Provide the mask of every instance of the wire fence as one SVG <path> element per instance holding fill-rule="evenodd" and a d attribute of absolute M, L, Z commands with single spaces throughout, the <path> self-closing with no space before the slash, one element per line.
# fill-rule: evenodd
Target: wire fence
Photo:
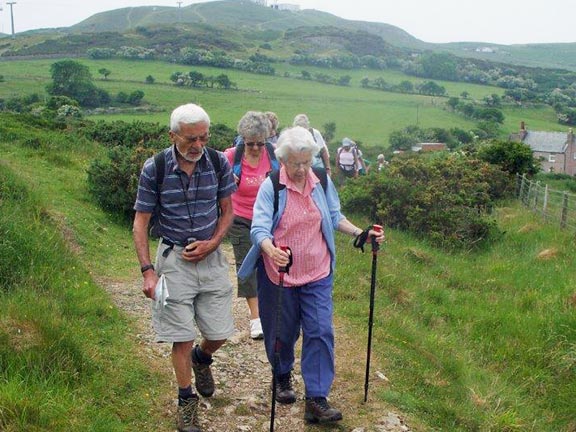
<path fill-rule="evenodd" d="M 576 195 L 561 191 L 550 189 L 547 185 L 543 185 L 539 182 L 528 179 L 525 175 L 517 175 L 517 196 L 524 205 L 542 216 L 548 222 L 558 224 L 563 229 L 568 229 L 576 231 Z"/>

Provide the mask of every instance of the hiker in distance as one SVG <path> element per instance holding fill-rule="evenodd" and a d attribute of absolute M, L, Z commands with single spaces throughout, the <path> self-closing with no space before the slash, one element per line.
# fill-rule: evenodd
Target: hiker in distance
<path fill-rule="evenodd" d="M 328 396 L 335 376 L 332 290 L 335 265 L 334 229 L 354 237 L 364 233 L 340 212 L 340 202 L 332 180 L 323 170 L 312 169 L 313 157 L 320 148 L 308 130 L 297 126 L 283 131 L 280 135 L 275 153 L 281 164 L 280 173 L 273 173 L 261 186 L 255 203 L 251 232 L 252 246 L 239 271 L 239 277 L 244 279 L 257 269 L 258 295 L 266 352 L 270 364 L 274 366 L 275 348 L 279 346 L 279 365 L 272 384 L 276 386 L 276 402 L 287 404 L 296 402 L 296 395 L 292 385 L 292 375 L 295 357 L 295 345 L 302 328 L 301 372 L 305 386 L 305 419 L 310 422 L 334 422 L 342 419 L 342 413 L 328 403 Z M 279 293 L 279 268 L 289 265 L 291 254 L 292 262 L 289 272 L 283 276 L 284 289 Z M 381 243 L 384 239 L 384 233 L 371 230 L 367 233 Z M 277 310 L 277 294 L 281 296 L 281 310 Z M 292 253 L 282 250 L 282 246 L 288 246 Z M 280 314 L 278 330 L 276 326 L 276 318 Z M 274 345 L 278 336 L 279 344 Z"/>
<path fill-rule="evenodd" d="M 311 127 L 309 119 L 306 114 L 297 114 L 293 121 L 293 126 L 300 126 L 308 130 L 311 134 L 314 140 L 318 145 L 319 150 L 313 157 L 313 167 L 324 168 L 329 175 L 331 174 L 331 167 L 328 147 L 321 133 L 315 128 Z"/>
<path fill-rule="evenodd" d="M 268 118 L 270 122 L 271 126 L 269 134 L 268 140 L 275 148 L 278 138 L 279 134 L 279 130 L 280 124 L 278 116 L 274 112 L 268 111 L 264 113 Z"/>
<path fill-rule="evenodd" d="M 232 167 L 238 189 L 232 196 L 232 203 L 234 215 L 234 221 L 227 235 L 233 247 L 237 270 L 239 268 L 252 244 L 250 238 L 250 229 L 253 216 L 253 207 L 259 187 L 272 170 L 277 170 L 279 165 L 274 152 L 274 146 L 267 140 L 271 135 L 271 126 L 269 118 L 265 113 L 248 110 L 240 120 L 237 127 L 238 135 L 235 146 L 224 151 Z M 238 296 L 246 298 L 249 310 L 250 322 L 250 338 L 255 339 L 263 339 L 263 334 L 258 307 L 256 277 L 253 275 L 245 280 L 238 280 Z"/>
<path fill-rule="evenodd" d="M 228 275 L 228 262 L 219 247 L 233 221 L 232 194 L 236 188 L 230 164 L 222 153 L 206 147 L 210 137 L 210 118 L 203 108 L 192 103 L 177 107 L 171 114 L 169 136 L 173 145 L 145 162 L 140 176 L 136 201 L 134 207 L 136 211 L 133 228 L 135 246 L 144 281 L 142 290 L 147 297 L 154 300 L 152 304 L 152 320 L 157 342 L 172 342 L 172 362 L 178 386 L 177 428 L 181 432 L 199 432 L 197 411 L 199 398 L 191 386 L 192 370 L 194 369 L 196 390 L 204 397 L 211 397 L 214 391 L 214 382 L 210 366 L 214 352 L 234 333 L 232 310 L 233 288 Z M 158 216 L 156 226 L 160 238 L 153 266 L 149 251 L 148 228 L 153 213 Z M 193 346 L 197 336 L 197 328 L 202 338 L 200 345 Z"/>

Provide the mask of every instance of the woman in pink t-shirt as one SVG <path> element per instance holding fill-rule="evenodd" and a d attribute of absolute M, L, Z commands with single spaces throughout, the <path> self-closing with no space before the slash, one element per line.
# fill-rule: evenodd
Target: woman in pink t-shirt
<path fill-rule="evenodd" d="M 235 141 L 236 145 L 224 151 L 233 169 L 238 188 L 232 196 L 232 201 L 234 213 L 234 220 L 228 235 L 233 247 L 237 269 L 240 267 L 251 245 L 250 232 L 254 204 L 260 186 L 272 170 L 277 164 L 272 145 L 266 141 L 270 134 L 271 124 L 265 113 L 249 111 L 239 121 L 237 129 L 239 135 Z M 243 281 L 238 280 L 238 296 L 246 298 L 250 315 L 250 335 L 252 339 L 263 339 L 263 333 L 259 316 L 258 302 L 255 276 Z"/>

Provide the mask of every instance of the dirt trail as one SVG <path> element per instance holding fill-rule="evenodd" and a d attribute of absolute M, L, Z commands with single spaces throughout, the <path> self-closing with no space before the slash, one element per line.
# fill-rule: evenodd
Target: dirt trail
<path fill-rule="evenodd" d="M 216 383 L 216 392 L 212 398 L 201 400 L 200 419 L 203 432 L 230 432 L 234 431 L 253 432 L 268 431 L 270 420 L 270 391 L 271 373 L 262 341 L 253 341 L 249 336 L 248 310 L 245 300 L 236 298 L 234 302 L 234 314 L 237 333 L 214 355 L 213 372 Z M 336 378 L 330 397 L 331 404 L 343 411 L 344 420 L 333 426 L 307 425 L 303 419 L 303 383 L 299 371 L 299 362 L 295 368 L 295 387 L 298 397 L 296 404 L 284 406 L 277 403 L 275 432 L 289 432 L 330 430 L 360 432 L 378 431 L 407 432 L 413 430 L 404 423 L 403 418 L 381 402 L 374 401 L 374 395 L 378 388 L 388 385 L 385 375 L 379 371 L 377 361 L 372 358 L 370 392 L 367 404 L 363 402 L 364 389 L 365 357 L 364 337 L 361 341 L 347 333 L 344 327 L 336 321 Z M 161 432 L 175 430 L 174 423 L 176 405 L 175 396 L 175 382 L 170 360 L 170 345 L 154 343 L 150 320 L 149 301 L 141 293 L 141 278 L 127 284 L 105 281 L 100 282 L 108 291 L 116 305 L 135 321 L 135 333 L 141 345 L 143 357 L 166 377 L 165 388 L 155 390 L 156 409 L 162 409 L 165 421 L 154 430 Z M 224 250 L 230 263 L 231 277 L 235 285 L 236 280 L 233 270 L 235 266 L 231 247 L 224 245 Z"/>

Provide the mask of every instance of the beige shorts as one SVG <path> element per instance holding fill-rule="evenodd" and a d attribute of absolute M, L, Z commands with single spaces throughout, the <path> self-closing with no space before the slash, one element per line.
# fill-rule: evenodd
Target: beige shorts
<path fill-rule="evenodd" d="M 182 247 L 176 246 L 164 257 L 167 245 L 160 243 L 156 255 L 156 268 L 159 275 L 165 275 L 168 297 L 164 305 L 159 302 L 152 302 L 152 322 L 156 335 L 156 342 L 185 342 L 194 340 L 197 336 L 196 327 L 203 339 L 212 340 L 225 340 L 235 333 L 232 311 L 233 297 L 233 287 L 229 277 L 229 265 L 223 253 L 219 248 L 200 263 L 191 263 L 182 259 Z"/>

